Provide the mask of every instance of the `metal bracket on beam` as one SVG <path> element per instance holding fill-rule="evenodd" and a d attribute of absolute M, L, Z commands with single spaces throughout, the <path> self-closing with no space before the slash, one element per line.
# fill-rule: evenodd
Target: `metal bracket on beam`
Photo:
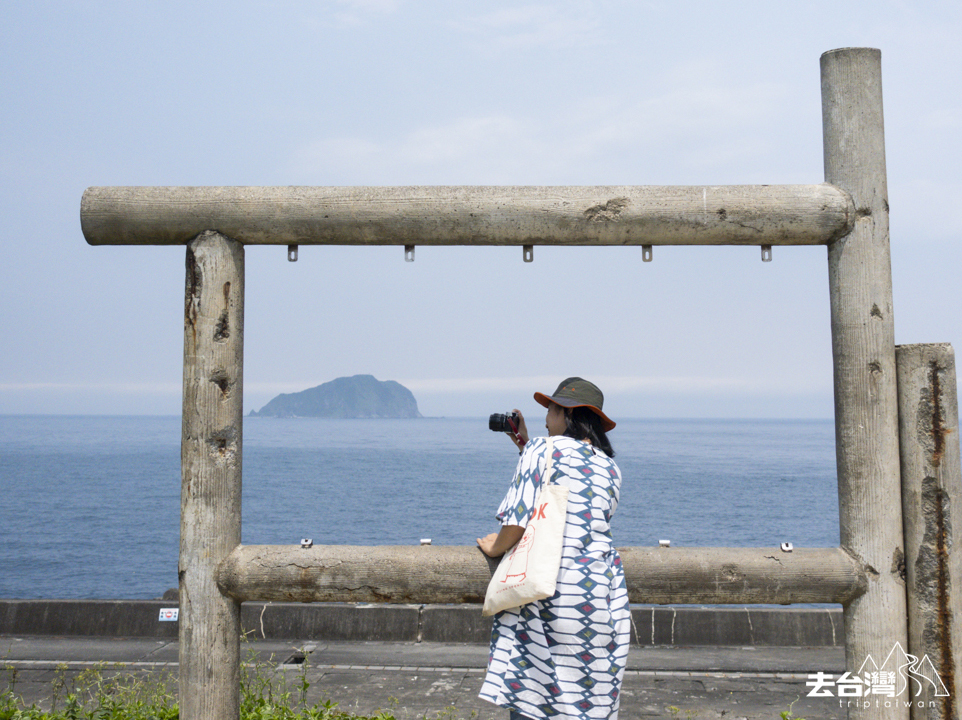
<path fill-rule="evenodd" d="M 772 245 L 761 245 L 761 258 L 763 262 L 772 262 Z"/>
<path fill-rule="evenodd" d="M 288 245 L 287 253 L 289 262 L 296 262 L 298 258 L 298 245 L 291 244 L 293 245 Z"/>
<path fill-rule="evenodd" d="M 413 262 L 415 257 L 415 245 L 405 245 L 404 249 L 405 261 L 408 262 Z"/>
<path fill-rule="evenodd" d="M 653 249 L 652 245 L 642 245 L 642 256 L 643 262 L 651 262 L 653 257 Z"/>
<path fill-rule="evenodd" d="M 533 245 L 523 245 L 523 260 L 528 263 L 533 262 Z"/>

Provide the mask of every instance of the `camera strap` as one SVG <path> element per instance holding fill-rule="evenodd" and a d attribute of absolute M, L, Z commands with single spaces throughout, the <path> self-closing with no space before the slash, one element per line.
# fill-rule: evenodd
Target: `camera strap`
<path fill-rule="evenodd" d="M 508 416 L 506 420 L 511 430 L 511 437 L 513 441 L 519 448 L 519 454 L 523 453 L 526 443 L 520 435 L 518 431 L 518 427 L 514 421 Z"/>

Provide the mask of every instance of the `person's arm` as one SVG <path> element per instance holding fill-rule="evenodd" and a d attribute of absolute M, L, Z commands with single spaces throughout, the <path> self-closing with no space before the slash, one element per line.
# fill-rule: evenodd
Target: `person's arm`
<path fill-rule="evenodd" d="M 499 533 L 492 533 L 482 538 L 477 538 L 477 544 L 484 553 L 490 557 L 497 557 L 502 555 L 519 541 L 524 534 L 525 528 L 515 525 L 507 525 L 502 527 Z"/>

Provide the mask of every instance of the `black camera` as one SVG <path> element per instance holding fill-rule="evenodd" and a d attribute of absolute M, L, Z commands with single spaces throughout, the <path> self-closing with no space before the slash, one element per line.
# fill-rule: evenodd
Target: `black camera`
<path fill-rule="evenodd" d="M 510 424 L 509 420 L 514 423 L 515 429 L 518 427 L 519 419 L 518 413 L 502 414 L 496 413 L 489 416 L 489 430 L 497 432 L 514 432 Z"/>

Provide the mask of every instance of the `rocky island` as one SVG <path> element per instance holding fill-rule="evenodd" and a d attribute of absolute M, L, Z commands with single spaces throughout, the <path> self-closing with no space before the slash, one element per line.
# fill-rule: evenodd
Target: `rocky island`
<path fill-rule="evenodd" d="M 373 375 L 357 375 L 350 377 L 343 377 L 300 392 L 278 395 L 258 411 L 251 411 L 250 417 L 314 417 L 337 418 L 417 418 L 422 417 L 418 410 L 417 402 L 410 390 L 395 381 L 378 381 Z"/>

